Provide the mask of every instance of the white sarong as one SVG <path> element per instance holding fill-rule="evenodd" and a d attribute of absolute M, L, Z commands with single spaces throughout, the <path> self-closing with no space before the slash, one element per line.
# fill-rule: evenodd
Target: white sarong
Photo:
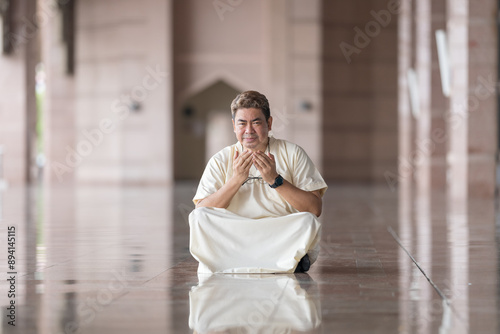
<path fill-rule="evenodd" d="M 318 258 L 319 250 L 321 225 L 316 216 L 308 212 L 293 213 L 285 216 L 254 219 L 245 218 L 224 209 L 202 207 L 192 211 L 189 217 L 190 233 L 190 251 L 194 258 L 199 262 L 198 273 L 293 273 L 299 262 L 304 255 L 308 254 L 312 264 Z"/>

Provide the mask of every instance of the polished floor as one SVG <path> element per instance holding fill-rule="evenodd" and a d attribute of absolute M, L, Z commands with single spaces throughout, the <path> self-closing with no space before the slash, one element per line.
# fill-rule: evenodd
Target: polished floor
<path fill-rule="evenodd" d="M 74 333 L 443 333 L 499 333 L 500 304 L 499 255 L 500 230 L 494 201 L 483 200 L 449 199 L 442 193 L 423 193 L 405 186 L 394 193 L 387 187 L 331 185 L 324 199 L 322 252 L 318 261 L 307 274 L 283 275 L 225 275 L 197 276 L 195 261 L 189 256 L 187 215 L 193 208 L 190 201 L 194 193 L 195 183 L 179 183 L 172 187 L 55 187 L 11 188 L 0 192 L 0 266 L 3 272 L 0 295 L 2 318 L 0 333 L 36 333 L 51 334 Z M 8 228 L 15 227 L 15 243 L 8 243 Z M 9 325 L 14 315 L 16 327 Z"/>

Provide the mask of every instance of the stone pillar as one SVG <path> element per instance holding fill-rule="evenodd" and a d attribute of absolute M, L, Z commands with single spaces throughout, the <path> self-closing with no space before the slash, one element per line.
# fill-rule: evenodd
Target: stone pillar
<path fill-rule="evenodd" d="M 479 308 L 489 310 L 494 309 L 498 304 L 492 296 L 498 295 L 498 273 L 484 268 L 494 268 L 498 263 L 498 250 L 493 246 L 495 242 L 493 235 L 498 232 L 498 221 L 495 225 L 495 173 L 498 131 L 497 81 L 498 63 L 498 0 L 484 0 L 482 1 L 468 1 L 468 65 L 469 75 L 467 131 L 468 145 L 468 191 L 469 197 L 468 230 L 462 229 L 469 237 L 471 243 L 482 239 L 486 234 L 491 236 L 491 246 L 475 247 L 471 246 L 466 255 L 470 260 L 463 265 L 465 255 L 460 258 L 460 253 L 456 251 L 456 272 L 460 275 L 459 269 L 464 267 L 468 270 L 467 281 L 458 281 L 455 287 L 460 298 L 459 302 L 462 307 L 467 301 L 470 312 L 469 333 L 479 332 L 485 328 L 490 328 L 494 331 L 499 331 L 499 320 L 497 315 L 486 312 L 476 312 Z M 474 285 L 470 286 L 468 282 L 481 282 L 481 287 Z M 487 199 L 472 199 L 475 197 Z M 462 236 L 457 243 L 463 240 Z M 488 281 L 484 280 L 489 277 Z"/>
<path fill-rule="evenodd" d="M 421 0 L 415 3 L 415 25 L 416 46 L 415 51 L 415 71 L 418 83 L 418 110 L 415 116 L 416 127 L 415 140 L 415 150 L 419 153 L 415 155 L 414 163 L 417 180 L 417 188 L 420 193 L 428 193 L 429 189 L 430 175 L 430 158 L 432 151 L 432 144 L 430 140 L 430 126 L 431 116 L 430 112 L 431 104 L 431 68 L 432 64 L 431 59 L 431 2 L 428 0 Z"/>
<path fill-rule="evenodd" d="M 498 132 L 497 125 L 497 82 L 498 54 L 497 17 L 498 9 L 496 0 L 484 0 L 479 3 L 474 1 L 469 1 L 468 32 L 468 90 L 467 115 L 466 119 L 467 127 L 462 130 L 466 131 L 468 154 L 468 190 L 471 197 L 485 197 L 490 198 L 494 197 L 495 191 L 497 141 Z"/>
<path fill-rule="evenodd" d="M 283 128 L 282 134 L 287 135 L 287 123 L 291 123 L 293 127 L 291 140 L 304 148 L 317 167 L 322 169 L 323 135 L 322 123 L 323 113 L 322 63 L 322 11 L 322 0 L 308 1 L 294 0 L 290 2 L 291 8 L 288 20 L 288 27 L 291 39 L 289 47 L 289 61 L 291 73 L 290 81 L 286 84 L 287 90 L 287 103 L 282 115 L 284 119 L 279 120 Z"/>
<path fill-rule="evenodd" d="M 42 56 L 46 78 L 46 87 L 43 110 L 44 153 L 47 159 L 47 163 L 44 169 L 44 178 L 46 182 L 57 184 L 71 184 L 74 180 L 75 170 L 78 166 L 78 161 L 70 148 L 74 147 L 75 137 L 75 118 L 74 87 L 74 76 L 66 74 L 66 56 L 65 45 L 62 39 L 62 13 L 55 2 L 48 0 L 42 0 L 39 4 L 39 12 L 43 14 L 46 22 L 42 27 L 41 37 Z"/>
<path fill-rule="evenodd" d="M 399 130 L 398 135 L 398 140 L 399 144 L 398 148 L 399 162 L 398 173 L 392 173 L 389 171 L 385 173 L 386 180 L 391 189 L 399 188 L 398 225 L 398 233 L 402 241 L 411 253 L 413 251 L 412 242 L 412 219 L 413 215 L 412 186 L 412 179 L 411 170 L 403 164 L 404 158 L 409 156 L 411 149 L 411 127 L 412 117 L 410 109 L 407 74 L 411 64 L 412 40 L 412 8 L 410 0 L 403 0 L 398 18 L 398 126 Z M 413 263 L 401 247 L 398 252 L 399 278 L 400 295 L 399 312 L 399 325 L 402 330 L 407 332 L 411 329 L 412 315 L 413 310 L 408 300 L 410 300 L 409 291 L 407 287 L 411 285 Z"/>
<path fill-rule="evenodd" d="M 373 20 L 369 12 L 373 9 L 371 1 L 323 1 L 323 49 L 324 57 L 322 74 L 323 96 L 324 111 L 323 116 L 323 144 L 324 176 L 327 179 L 346 182 L 370 182 L 372 177 L 372 152 L 373 104 L 372 61 L 375 55 L 372 49 L 374 44 L 379 42 L 377 35 L 368 36 L 365 31 L 369 22 Z"/>
<path fill-rule="evenodd" d="M 449 148 L 447 156 L 448 166 L 448 189 L 453 199 L 462 200 L 467 198 L 467 182 L 468 178 L 467 167 L 467 161 L 468 133 L 467 110 L 469 87 L 469 74 L 468 67 L 469 63 L 468 26 L 469 21 L 468 12 L 468 0 L 453 1 L 448 0 L 447 6 L 448 34 L 450 68 L 451 72 L 450 99 L 450 107 L 447 121 L 448 121 Z"/>
<path fill-rule="evenodd" d="M 52 84 L 67 82 L 60 90 L 53 90 L 52 101 L 61 100 L 61 117 L 53 118 L 53 126 L 62 127 L 53 132 L 63 137 L 59 144 L 53 141 L 52 145 L 59 152 L 52 155 L 52 164 L 55 159 L 66 172 L 63 176 L 83 183 L 134 184 L 165 184 L 172 180 L 172 121 L 173 116 L 172 99 L 172 24 L 171 1 L 152 0 L 145 5 L 138 2 L 121 3 L 106 1 L 77 1 L 75 35 L 76 45 L 74 82 L 67 76 L 57 75 Z M 59 71 L 57 59 L 60 55 L 57 47 L 48 50 L 47 62 L 53 63 L 54 71 Z M 59 32 L 54 29 L 48 38 L 57 43 Z M 57 171 L 52 167 L 50 173 L 59 179 Z M 51 116 L 57 112 L 52 108 Z M 102 16 L 95 13 L 107 13 Z"/>
<path fill-rule="evenodd" d="M 450 96 L 450 105 L 449 114 L 447 119 L 448 123 L 449 147 L 447 156 L 448 168 L 448 204 L 449 210 L 447 218 L 448 236 L 448 241 L 450 249 L 450 268 L 451 300 L 457 313 L 462 315 L 460 320 L 456 315 L 452 318 L 451 331 L 455 333 L 468 333 L 469 315 L 467 283 L 469 279 L 469 260 L 468 247 L 463 247 L 469 243 L 469 232 L 467 212 L 468 188 L 467 156 L 468 150 L 468 133 L 467 110 L 469 87 L 469 44 L 468 35 L 469 13 L 469 0 L 447 0 L 447 29 L 451 75 Z"/>
<path fill-rule="evenodd" d="M 444 192 L 446 188 L 446 171 L 447 137 L 446 133 L 447 129 L 446 121 L 446 117 L 449 106 L 449 102 L 448 97 L 443 94 L 442 85 L 442 81 L 435 34 L 437 30 L 442 30 L 446 31 L 446 0 L 433 0 L 431 3 L 431 11 L 430 15 L 431 23 L 431 47 L 432 53 L 431 78 L 430 83 L 431 87 L 430 108 L 430 140 L 431 146 L 430 179 L 431 189 L 438 190 Z"/>
<path fill-rule="evenodd" d="M 413 172 L 410 155 L 412 150 L 412 114 L 410 108 L 410 100 L 408 82 L 408 72 L 411 67 L 412 53 L 412 6 L 409 0 L 401 1 L 401 10 L 399 15 L 398 32 L 398 119 L 399 165 L 397 174 L 388 172 L 386 174 L 386 181 L 393 190 L 399 182 L 402 191 L 411 189 L 412 177 Z"/>
<path fill-rule="evenodd" d="M 0 54 L 0 88 L 3 97 L 0 101 L 0 146 L 3 146 L 3 177 L 11 184 L 23 184 L 31 180 L 30 166 L 34 159 L 34 149 L 36 114 L 35 81 L 35 68 L 38 58 L 37 45 L 38 29 L 36 25 L 36 0 L 24 0 L 20 1 L 11 1 L 11 11 L 5 15 L 10 15 L 12 31 L 8 34 L 7 39 L 4 43 L 10 45 L 10 54 Z"/>
<path fill-rule="evenodd" d="M 384 182 L 385 172 L 389 170 L 395 171 L 397 167 L 398 147 L 398 126 L 397 111 L 398 99 L 397 95 L 398 87 L 398 69 L 397 65 L 398 59 L 398 45 L 397 41 L 398 27 L 398 15 L 400 7 L 399 1 L 391 0 L 371 0 L 371 8 L 368 12 L 370 16 L 363 28 L 370 33 L 367 35 L 372 37 L 366 52 L 371 56 L 370 62 L 371 88 L 372 95 L 369 110 L 372 121 L 369 137 L 369 143 L 371 164 L 370 178 L 372 182 L 380 183 Z"/>
<path fill-rule="evenodd" d="M 399 2 L 395 1 L 323 1 L 323 51 L 324 55 L 323 68 L 323 91 L 324 111 L 323 116 L 324 152 L 325 178 L 345 182 L 381 182 L 388 181 L 393 188 L 397 180 L 398 125 L 397 108 L 398 71 L 397 66 L 397 41 Z"/>
<path fill-rule="evenodd" d="M 432 144 L 430 138 L 431 116 L 431 68 L 432 64 L 431 57 L 431 0 L 420 0 L 415 3 L 415 71 L 417 80 L 418 98 L 418 109 L 415 115 L 415 136 L 414 147 L 415 153 L 414 164 L 416 180 L 416 210 L 415 214 L 416 238 L 416 256 L 428 275 L 432 276 L 432 228 L 430 206 L 430 163 L 432 151 Z M 418 307 L 418 319 L 427 319 L 419 323 L 418 333 L 427 333 L 431 331 L 430 314 L 429 304 L 432 299 L 432 286 L 425 284 L 420 287 Z"/>

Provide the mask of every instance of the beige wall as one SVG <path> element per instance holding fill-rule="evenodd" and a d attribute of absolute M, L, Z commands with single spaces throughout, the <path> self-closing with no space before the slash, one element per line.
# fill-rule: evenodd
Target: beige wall
<path fill-rule="evenodd" d="M 324 58 L 323 69 L 324 114 L 323 121 L 323 146 L 324 174 L 327 179 L 339 181 L 385 181 L 384 172 L 396 167 L 397 153 L 397 16 L 387 8 L 390 1 L 372 1 L 357 0 L 353 1 L 323 1 L 324 26 L 323 37 Z M 372 15 L 371 11 L 388 13 L 380 22 Z"/>
<path fill-rule="evenodd" d="M 168 159 L 171 153 L 171 138 L 167 134 L 171 132 L 171 86 L 172 74 L 170 62 L 171 15 L 170 1 L 150 0 L 141 2 L 139 7 L 136 1 L 78 1 L 77 18 L 77 72 L 75 77 L 76 127 L 76 146 L 89 138 L 83 132 L 92 133 L 93 139 L 91 153 L 83 159 L 76 175 L 80 181 L 99 182 L 151 183 L 163 183 L 172 179 L 172 169 Z M 109 132 L 98 136 L 97 130 L 104 128 Z M 107 119 L 114 123 L 115 129 L 109 129 Z M 140 108 L 136 111 L 131 106 L 137 102 Z"/>

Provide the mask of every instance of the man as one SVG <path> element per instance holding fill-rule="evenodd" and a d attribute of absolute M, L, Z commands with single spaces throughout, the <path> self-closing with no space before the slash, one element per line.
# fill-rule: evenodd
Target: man
<path fill-rule="evenodd" d="M 190 214 L 190 252 L 199 263 L 198 273 L 228 272 L 257 273 L 305 272 L 318 256 L 321 226 L 317 219 L 322 210 L 322 198 L 327 186 L 317 169 L 302 148 L 287 141 L 276 139 L 269 135 L 273 122 L 267 97 L 255 91 L 247 91 L 238 95 L 231 104 L 233 126 L 238 142 L 221 150 L 209 160 L 193 200 L 197 208 Z"/>

